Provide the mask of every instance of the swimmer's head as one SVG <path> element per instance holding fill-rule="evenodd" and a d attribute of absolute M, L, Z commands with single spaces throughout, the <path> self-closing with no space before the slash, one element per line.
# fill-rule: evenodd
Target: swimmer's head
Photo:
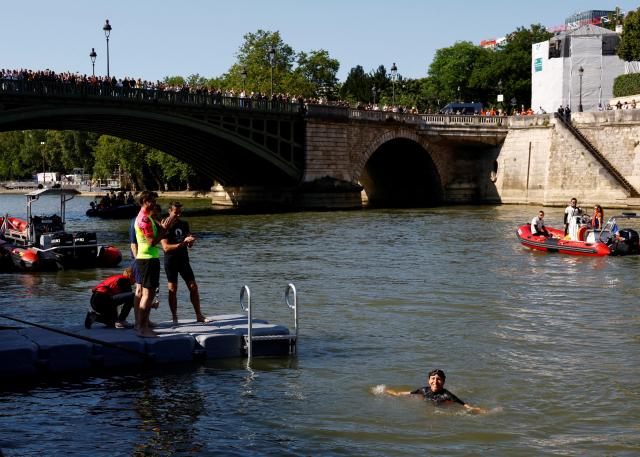
<path fill-rule="evenodd" d="M 431 370 L 428 374 L 428 378 L 432 378 L 431 377 L 436 375 L 440 377 L 444 381 L 446 378 L 446 376 L 443 370 L 439 369 L 433 369 L 435 370 Z"/>
<path fill-rule="evenodd" d="M 436 393 L 442 391 L 446 376 L 442 370 L 438 369 L 434 369 L 428 373 L 427 382 L 432 392 Z"/>

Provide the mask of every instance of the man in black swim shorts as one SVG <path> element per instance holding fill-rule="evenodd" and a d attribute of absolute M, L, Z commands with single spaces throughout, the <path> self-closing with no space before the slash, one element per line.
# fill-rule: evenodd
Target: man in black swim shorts
<path fill-rule="evenodd" d="M 200 298 L 198 288 L 193 271 L 190 265 L 188 250 L 194 245 L 195 239 L 190 230 L 189 224 L 181 219 L 182 211 L 181 202 L 175 201 L 170 204 L 169 214 L 173 219 L 171 224 L 167 226 L 168 232 L 166 238 L 161 241 L 164 252 L 164 266 L 168 284 L 168 299 L 174 325 L 178 323 L 177 304 L 178 274 L 185 282 L 190 294 L 190 300 L 193 306 L 198 322 L 205 323 L 211 322 L 202 313 L 200 306 Z"/>
<path fill-rule="evenodd" d="M 487 412 L 480 408 L 471 406 L 460 399 L 452 393 L 443 387 L 446 377 L 444 371 L 440 369 L 434 369 L 428 373 L 427 384 L 429 385 L 412 391 L 396 391 L 392 389 L 385 389 L 385 392 L 393 396 L 422 395 L 425 400 L 429 400 L 437 404 L 445 404 L 456 403 L 461 405 L 470 411 L 480 413 Z"/>

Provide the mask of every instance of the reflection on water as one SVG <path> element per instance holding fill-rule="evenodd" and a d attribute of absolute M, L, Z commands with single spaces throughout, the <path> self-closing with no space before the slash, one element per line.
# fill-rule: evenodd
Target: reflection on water
<path fill-rule="evenodd" d="M 239 287 L 250 285 L 255 316 L 292 327 L 291 311 L 281 301 L 286 283 L 294 282 L 299 293 L 301 337 L 296 358 L 241 360 L 220 360 L 192 366 L 28 386 L 0 393 L 0 447 L 6 456 L 77 455 L 440 455 L 634 455 L 640 447 L 637 419 L 640 415 L 639 258 L 581 258 L 530 252 L 515 242 L 515 226 L 531 219 L 536 207 L 499 206 L 260 215 L 195 216 L 188 219 L 199 240 L 190 254 L 207 314 L 237 313 Z M 0 306 L 4 313 L 52 325 L 82 322 L 92 286 L 118 268 L 33 274 L 0 274 Z M 492 410 L 492 414 L 472 415 L 457 409 L 434 408 L 425 402 L 377 395 L 371 390 L 381 384 L 404 390 L 422 386 L 428 369 L 442 367 L 447 373 L 447 388 L 469 403 Z M 69 226 L 76 230 L 96 230 L 100 240 L 127 250 L 127 221 L 92 221 L 83 216 L 89 199 L 76 198 L 69 204 Z M 179 313 L 186 318 L 193 313 L 185 286 L 179 288 Z M 170 319 L 165 290 L 161 290 L 161 306 L 151 318 Z M 562 208 L 546 210 L 550 226 L 562 222 Z M 23 199 L 2 196 L 2 204 L 23 209 Z"/>

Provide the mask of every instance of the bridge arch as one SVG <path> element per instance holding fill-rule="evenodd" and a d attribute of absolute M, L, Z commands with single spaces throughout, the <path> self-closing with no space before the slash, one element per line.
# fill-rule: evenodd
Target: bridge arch
<path fill-rule="evenodd" d="M 416 207 L 435 206 L 441 204 L 444 200 L 444 191 L 437 156 L 429 152 L 423 145 L 420 137 L 413 132 L 406 130 L 387 132 L 375 139 L 368 148 L 362 158 L 361 171 L 359 181 L 364 188 L 370 206 L 387 207 Z"/>
<path fill-rule="evenodd" d="M 158 112 L 115 106 L 59 106 L 44 104 L 6 111 L 0 117 L 0 131 L 41 129 L 62 130 L 76 130 L 111 135 L 150 146 L 160 150 L 192 165 L 200 172 L 220 182 L 223 186 L 251 184 L 263 185 L 288 183 L 293 185 L 299 181 L 301 174 L 292 157 L 282 157 L 262 144 L 252 141 L 253 133 L 250 128 L 243 129 L 249 133 L 243 136 L 224 125 L 216 125 L 205 120 L 169 112 Z"/>

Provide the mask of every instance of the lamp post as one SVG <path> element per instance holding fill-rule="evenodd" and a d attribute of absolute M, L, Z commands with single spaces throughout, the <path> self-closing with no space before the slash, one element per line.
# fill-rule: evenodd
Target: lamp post
<path fill-rule="evenodd" d="M 579 90 L 579 105 L 578 110 L 579 112 L 583 112 L 582 98 L 582 84 L 584 69 L 581 65 L 578 70 L 579 74 L 580 81 Z"/>
<path fill-rule="evenodd" d="M 93 47 L 90 54 L 89 54 L 92 64 L 92 72 L 94 78 L 95 76 L 95 62 L 97 57 L 97 53 L 96 53 L 94 48 Z"/>
<path fill-rule="evenodd" d="M 373 85 L 372 89 L 373 101 L 373 105 L 377 104 L 376 103 L 376 91 L 377 89 L 375 85 Z"/>
<path fill-rule="evenodd" d="M 515 97 L 514 97 L 509 101 L 511 102 L 512 110 L 512 115 L 513 115 L 515 111 L 515 107 L 517 103 L 517 101 Z"/>
<path fill-rule="evenodd" d="M 273 100 L 273 69 L 274 71 L 276 52 L 272 45 L 269 47 L 268 53 L 270 65 L 271 85 L 270 85 L 271 97 Z"/>
<path fill-rule="evenodd" d="M 457 86 L 458 100 L 459 104 L 461 101 L 460 94 L 461 88 L 460 86 Z"/>
<path fill-rule="evenodd" d="M 110 24 L 109 25 L 109 20 L 107 19 L 104 26 L 103 25 L 103 30 L 105 34 L 107 47 L 107 77 L 110 78 L 110 70 L 109 66 L 110 62 L 109 57 L 109 39 L 112 28 Z"/>
<path fill-rule="evenodd" d="M 245 88 L 247 76 L 247 67 L 245 66 L 243 66 L 243 68 L 241 72 L 241 76 L 243 83 L 243 92 L 245 92 Z"/>
<path fill-rule="evenodd" d="M 395 84 L 397 76 L 397 67 L 395 62 L 394 62 L 391 67 L 392 87 L 392 103 L 395 107 Z"/>
<path fill-rule="evenodd" d="M 45 154 L 45 142 L 43 141 L 40 142 L 42 155 L 43 163 L 43 182 L 46 181 L 46 177 Z"/>

